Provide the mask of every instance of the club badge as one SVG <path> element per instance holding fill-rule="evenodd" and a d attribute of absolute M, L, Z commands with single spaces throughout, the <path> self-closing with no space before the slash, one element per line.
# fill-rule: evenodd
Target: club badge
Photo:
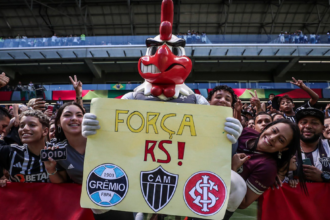
<path fill-rule="evenodd" d="M 217 174 L 207 171 L 202 171 L 195 173 L 186 181 L 183 192 L 184 199 L 186 204 L 190 210 L 199 215 L 204 216 L 211 216 L 215 214 L 220 211 L 224 204 L 226 200 L 227 196 L 227 190 L 226 186 L 224 182 Z"/>
<path fill-rule="evenodd" d="M 155 212 L 159 211 L 167 205 L 172 198 L 176 190 L 178 180 L 179 176 L 175 174 L 170 173 L 165 170 L 160 166 L 153 170 L 149 171 L 141 172 L 140 180 L 141 188 L 142 193 L 145 200 L 151 209 Z"/>
<path fill-rule="evenodd" d="M 98 166 L 93 170 L 90 173 L 87 179 L 87 192 L 90 199 L 96 204 L 103 207 L 110 207 L 115 205 L 121 202 L 125 197 L 127 193 L 128 189 L 128 179 L 126 174 L 123 169 L 113 164 L 103 164 Z"/>
<path fill-rule="evenodd" d="M 319 160 L 322 165 L 322 166 L 327 167 L 329 166 L 330 168 L 330 158 L 328 157 L 320 157 Z"/>

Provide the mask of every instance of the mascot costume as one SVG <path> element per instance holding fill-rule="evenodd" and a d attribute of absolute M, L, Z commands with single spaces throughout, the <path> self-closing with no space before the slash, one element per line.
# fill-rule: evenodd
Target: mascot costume
<path fill-rule="evenodd" d="M 146 40 L 146 44 L 147 48 L 146 55 L 139 59 L 138 68 L 139 74 L 146 80 L 132 92 L 125 94 L 122 99 L 171 102 L 209 105 L 208 101 L 202 96 L 193 92 L 184 82 L 192 70 L 192 62 L 185 54 L 184 48 L 186 43 L 184 39 L 179 38 L 172 34 L 173 18 L 174 9 L 172 0 L 163 0 L 161 12 L 161 22 L 159 30 L 160 34 L 154 38 L 150 38 Z M 245 196 L 246 192 L 246 186 L 245 182 L 237 173 L 232 171 L 231 174 L 231 188 L 227 210 L 225 219 L 229 219 L 232 214 L 238 207 Z M 236 152 L 235 144 L 243 129 L 241 123 L 235 118 L 230 117 L 226 119 L 225 128 L 227 132 L 227 137 L 233 145 L 233 153 Z M 98 122 L 94 114 L 88 113 L 84 115 L 82 131 L 83 136 L 87 137 L 96 133 L 99 128 Z M 143 219 L 143 213 L 134 213 L 134 218 L 137 220 Z M 149 219 L 161 219 L 159 214 L 155 214 Z M 94 218 L 98 219 L 97 214 Z"/>

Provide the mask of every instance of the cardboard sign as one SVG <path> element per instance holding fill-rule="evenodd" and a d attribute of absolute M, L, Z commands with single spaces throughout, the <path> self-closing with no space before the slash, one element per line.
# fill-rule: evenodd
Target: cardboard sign
<path fill-rule="evenodd" d="M 46 149 L 41 150 L 40 157 L 42 162 L 47 161 L 48 161 L 49 156 L 50 157 L 56 161 L 61 160 L 65 160 L 67 157 L 67 152 L 65 148 L 61 149 L 60 147 L 59 149 L 49 150 L 44 150 Z"/>
<path fill-rule="evenodd" d="M 227 107 L 209 106 L 193 104 L 185 104 L 130 100 L 92 99 L 91 112 L 97 115 L 101 128 L 97 134 L 89 137 L 85 156 L 83 184 L 81 200 L 81 206 L 85 208 L 102 209 L 109 209 L 132 212 L 155 213 L 199 218 L 222 219 L 226 210 L 230 187 L 231 153 L 231 144 L 227 138 L 224 130 L 225 118 L 232 116 L 232 109 Z"/>

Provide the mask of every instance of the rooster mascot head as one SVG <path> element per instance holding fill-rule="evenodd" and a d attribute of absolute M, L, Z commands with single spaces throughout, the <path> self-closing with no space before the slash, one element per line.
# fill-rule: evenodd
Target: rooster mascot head
<path fill-rule="evenodd" d="M 174 9 L 172 0 L 163 0 L 161 11 L 161 22 L 159 30 L 160 34 L 154 38 L 149 38 L 146 40 L 147 50 L 146 55 L 139 59 L 138 67 L 139 73 L 145 80 L 143 84 L 137 87 L 135 91 L 143 91 L 145 95 L 151 95 L 159 98 L 163 100 L 167 100 L 173 98 L 178 98 L 179 94 L 186 95 L 194 94 L 192 90 L 183 83 L 190 73 L 192 68 L 192 62 L 185 54 L 185 50 L 184 48 L 186 43 L 184 39 L 179 38 L 172 34 L 173 16 Z"/>

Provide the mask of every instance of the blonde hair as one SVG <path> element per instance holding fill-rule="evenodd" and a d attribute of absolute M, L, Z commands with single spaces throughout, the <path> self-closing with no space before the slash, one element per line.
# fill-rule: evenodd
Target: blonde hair
<path fill-rule="evenodd" d="M 27 104 L 28 107 L 33 107 L 34 103 L 35 105 L 36 98 L 32 98 L 32 100 L 31 98 Z"/>

